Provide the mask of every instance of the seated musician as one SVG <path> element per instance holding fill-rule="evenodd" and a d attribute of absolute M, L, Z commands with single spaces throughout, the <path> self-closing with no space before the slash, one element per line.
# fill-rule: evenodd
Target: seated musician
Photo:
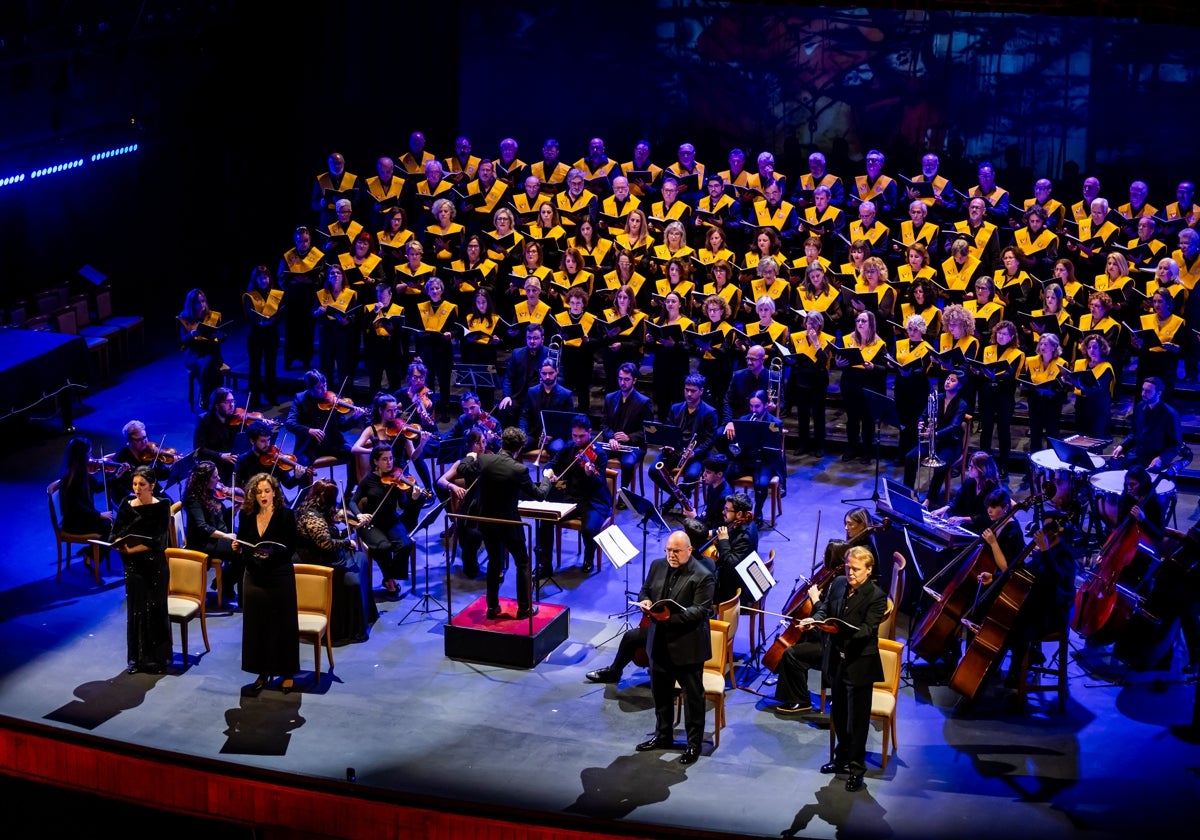
<path fill-rule="evenodd" d="M 701 487 L 703 506 L 702 513 L 685 504 L 684 513 L 689 518 L 698 519 L 704 523 L 708 531 L 714 531 L 724 523 L 724 501 L 733 494 L 732 488 L 726 479 L 729 463 L 725 454 L 713 453 L 704 461 L 701 477 Z"/>
<path fill-rule="evenodd" d="M 714 604 L 723 603 L 731 598 L 741 589 L 740 602 L 744 607 L 753 603 L 753 596 L 747 587 L 743 587 L 736 568 L 745 558 L 758 549 L 759 533 L 751 511 L 751 501 L 745 493 L 735 492 L 725 499 L 722 508 L 723 522 L 716 530 L 717 541 L 716 586 L 714 594 Z"/>
<path fill-rule="evenodd" d="M 1028 652 L 1032 665 L 1045 662 L 1037 641 L 1054 631 L 1066 631 L 1075 595 L 1076 562 L 1069 546 L 1063 538 L 1062 527 L 1057 519 L 1047 517 L 1034 535 L 1036 547 L 1022 565 L 1033 575 L 1034 581 L 1006 637 L 1005 646 L 1012 655 L 1004 682 L 1005 688 L 1016 689 L 1022 662 Z M 979 580 L 983 586 L 994 585 L 997 594 L 986 614 L 997 608 L 998 595 L 1012 572 L 1007 549 L 997 549 L 998 544 L 989 543 L 992 547 L 1000 579 L 988 572 L 980 573 Z M 1002 648 L 996 658 L 997 663 L 1003 660 L 1004 652 Z"/>
<path fill-rule="evenodd" d="M 466 450 L 465 439 L 469 431 L 478 431 L 484 439 L 486 451 L 496 452 L 499 448 L 499 440 L 501 429 L 498 421 L 490 414 L 482 409 L 479 396 L 473 391 L 468 390 L 461 395 L 460 400 L 462 411 L 450 428 L 440 436 L 442 442 L 464 439 L 463 454 Z M 444 452 L 446 460 L 459 454 L 455 452 Z M 438 497 L 443 497 L 440 492 Z"/>
<path fill-rule="evenodd" d="M 962 377 L 961 371 L 953 370 L 945 377 L 943 398 L 937 403 L 937 417 L 923 419 L 918 425 L 919 444 L 908 452 L 905 460 L 904 479 L 906 486 L 914 487 L 920 460 L 932 450 L 942 462 L 943 466 L 934 468 L 925 500 L 937 498 L 949 473 L 950 465 L 957 460 L 963 445 L 963 422 L 967 406 L 960 392 Z M 932 434 L 932 447 L 927 443 Z"/>
<path fill-rule="evenodd" d="M 306 390 L 295 395 L 284 426 L 296 439 L 294 454 L 301 464 L 309 466 L 319 457 L 327 455 L 336 457 L 339 463 L 350 463 L 350 445 L 345 439 L 343 432 L 352 426 L 365 415 L 366 409 L 351 406 L 340 400 L 328 390 L 325 376 L 318 370 L 308 370 L 304 376 Z"/>
<path fill-rule="evenodd" d="M 235 538 L 231 510 L 217 494 L 220 483 L 217 467 L 212 461 L 200 460 L 195 464 L 182 497 L 185 526 L 185 544 L 191 549 L 220 559 L 223 567 L 221 599 L 225 602 L 236 599 L 235 585 L 240 592 L 244 567 L 240 552 L 233 551 L 232 542 Z"/>
<path fill-rule="evenodd" d="M 772 479 L 779 478 L 781 485 L 781 493 L 786 494 L 786 480 L 787 468 L 781 448 L 777 445 L 780 441 L 778 435 L 768 435 L 763 446 L 738 446 L 734 425 L 731 421 L 726 426 L 722 440 L 726 447 L 737 452 L 733 477 L 738 478 L 746 476 L 752 477 L 755 491 L 754 514 L 755 521 L 760 529 L 763 524 L 763 508 L 768 496 Z M 758 389 L 749 396 L 748 411 L 735 419 L 742 422 L 760 422 L 778 429 L 782 429 L 782 421 L 768 410 L 768 393 Z"/>
<path fill-rule="evenodd" d="M 157 486 L 163 487 L 169 476 L 176 454 L 174 449 L 161 450 L 159 445 L 149 439 L 146 425 L 140 420 L 131 420 L 122 427 L 122 433 L 127 443 L 113 456 L 113 460 L 131 467 L 153 466 Z M 113 476 L 107 480 L 107 489 L 112 504 L 114 508 L 132 492 L 132 480 L 133 470 L 129 469 L 118 475 Z"/>
<path fill-rule="evenodd" d="M 607 485 L 607 451 L 592 444 L 593 434 L 590 421 L 586 415 L 579 414 L 574 417 L 571 424 L 571 444 L 561 449 L 555 456 L 545 472 L 545 477 L 553 487 L 551 499 L 555 501 L 568 501 L 576 504 L 574 511 L 557 523 L 543 520 L 538 525 L 537 546 L 538 574 L 545 578 L 551 574 L 554 531 L 563 521 L 575 520 L 581 522 L 581 531 L 584 547 L 582 569 L 585 574 L 594 570 L 596 551 L 595 537 L 602 529 L 612 510 L 613 501 Z"/>
<path fill-rule="evenodd" d="M 469 488 L 465 479 L 459 475 L 460 459 L 450 466 L 437 480 L 438 495 L 451 499 L 449 511 L 460 514 L 475 515 L 479 514 L 479 487 L 473 481 Z M 464 575 L 471 580 L 480 576 L 478 557 L 483 538 L 479 523 L 468 520 L 452 520 L 447 527 L 447 533 L 454 533 L 458 544 L 462 549 L 462 567 Z M 477 428 L 467 430 L 464 436 L 464 458 L 466 452 L 474 452 L 476 459 L 485 452 L 486 435 Z"/>
<path fill-rule="evenodd" d="M 542 362 L 539 371 L 541 383 L 528 388 L 524 402 L 524 409 L 519 421 L 519 427 L 527 435 L 526 450 L 541 449 L 552 457 L 566 446 L 566 441 L 557 438 L 550 440 L 543 426 L 542 411 L 570 412 L 574 410 L 574 397 L 570 391 L 558 383 L 558 371 L 553 362 L 547 359 Z"/>
<path fill-rule="evenodd" d="M 193 434 L 193 446 L 197 458 L 213 462 L 217 467 L 221 480 L 226 483 L 232 482 L 234 464 L 238 456 L 232 450 L 241 427 L 235 418 L 237 411 L 236 399 L 230 388 L 218 387 L 211 394 L 206 412 L 199 417 Z"/>
<path fill-rule="evenodd" d="M 673 473 L 682 467 L 683 471 L 676 484 L 693 484 L 700 478 L 704 462 L 712 448 L 716 435 L 718 414 L 716 409 L 702 400 L 706 381 L 701 374 L 689 374 L 684 381 L 684 401 L 672 405 L 665 419 L 665 423 L 680 427 L 682 439 L 685 443 L 683 451 L 679 452 L 670 447 L 663 447 L 662 454 L 663 472 L 651 467 L 650 479 L 670 496 L 672 481 L 662 472 Z"/>
<path fill-rule="evenodd" d="M 415 526 L 425 492 L 417 484 L 403 481 L 395 464 L 392 444 L 380 442 L 373 448 L 371 456 L 372 472 L 359 483 L 351 500 L 352 510 L 357 516 L 360 536 L 367 548 L 368 557 L 378 563 L 384 577 L 383 586 L 390 593 L 395 594 L 399 592 L 398 580 L 408 579 L 409 562 L 415 546 L 410 532 Z"/>
<path fill-rule="evenodd" d="M 272 454 L 271 429 L 265 422 L 255 421 L 246 426 L 246 432 L 251 448 L 238 457 L 233 469 L 235 486 L 245 488 L 246 484 L 253 476 L 263 472 L 273 475 L 286 488 L 306 487 L 312 484 L 313 470 L 298 463 L 296 459 L 277 450 Z"/>
<path fill-rule="evenodd" d="M 967 473 L 958 491 L 950 503 L 933 511 L 933 515 L 946 518 L 950 524 L 962 526 L 980 534 L 990 521 L 986 503 L 992 491 L 996 490 L 1000 485 L 999 473 L 995 462 L 989 453 L 984 451 L 976 451 L 968 461 Z"/>
<path fill-rule="evenodd" d="M 1135 406 L 1131 420 L 1131 431 L 1112 452 L 1113 460 L 1128 467 L 1140 466 L 1150 470 L 1160 470 L 1174 459 L 1182 440 L 1179 413 L 1162 399 L 1166 387 L 1158 377 L 1151 376 L 1144 379 L 1141 386 L 1141 399 Z"/>
<path fill-rule="evenodd" d="M 653 419 L 653 407 L 651 399 L 635 388 L 638 371 L 637 365 L 626 361 L 619 366 L 617 374 L 617 390 L 606 395 L 604 403 L 603 426 L 607 434 L 610 458 L 615 455 L 620 464 L 620 487 L 632 489 L 636 470 L 645 457 L 645 443 L 644 424 Z M 615 452 L 610 448 L 614 444 L 624 450 Z"/>
<path fill-rule="evenodd" d="M 1133 467 L 1127 471 L 1124 481 L 1124 492 L 1119 503 L 1116 521 L 1117 526 L 1130 518 L 1138 522 L 1140 530 L 1152 543 L 1156 551 L 1163 538 L 1166 520 L 1166 514 L 1161 501 L 1155 490 L 1155 483 L 1143 467 Z"/>

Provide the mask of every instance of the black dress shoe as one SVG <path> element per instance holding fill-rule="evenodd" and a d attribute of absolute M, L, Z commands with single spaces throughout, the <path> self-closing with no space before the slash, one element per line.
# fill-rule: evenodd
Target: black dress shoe
<path fill-rule="evenodd" d="M 496 607 L 497 608 L 488 608 L 486 614 L 486 619 L 493 620 L 501 618 L 501 612 L 500 608 Z"/>
<path fill-rule="evenodd" d="M 699 748 L 687 747 L 678 760 L 678 763 L 686 766 L 695 763 L 700 754 Z"/>
<path fill-rule="evenodd" d="M 664 749 L 670 749 L 674 747 L 674 742 L 672 738 L 658 737 L 657 736 L 636 745 L 636 750 L 641 752 Z"/>
<path fill-rule="evenodd" d="M 538 613 L 538 606 L 534 606 L 529 608 L 521 608 L 517 610 L 516 615 L 517 620 L 529 619 L 530 618 Z"/>
<path fill-rule="evenodd" d="M 825 774 L 830 774 L 839 775 L 847 772 L 847 768 L 844 766 L 831 761 L 821 766 L 820 773 Z"/>
<path fill-rule="evenodd" d="M 848 792 L 858 792 L 864 785 L 863 777 L 861 774 L 851 773 L 846 781 L 845 788 Z"/>
<path fill-rule="evenodd" d="M 851 449 L 847 449 L 840 458 L 844 462 L 849 462 L 855 459 L 856 453 Z"/>
<path fill-rule="evenodd" d="M 588 672 L 585 676 L 588 681 L 595 683 L 615 683 L 619 682 L 621 676 L 621 672 L 609 667 L 605 667 L 594 671 Z"/>
<path fill-rule="evenodd" d="M 776 707 L 775 711 L 780 714 L 797 714 L 811 712 L 813 708 L 811 702 L 805 703 L 784 704 Z"/>

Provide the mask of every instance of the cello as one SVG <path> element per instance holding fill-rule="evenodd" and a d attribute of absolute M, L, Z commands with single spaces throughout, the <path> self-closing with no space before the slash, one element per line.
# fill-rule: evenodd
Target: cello
<path fill-rule="evenodd" d="M 1009 562 L 1009 572 L 993 581 L 993 587 L 1003 582 L 1000 592 L 990 607 L 981 625 L 976 625 L 965 617 L 961 619 L 963 626 L 973 630 L 975 634 L 955 669 L 949 683 L 950 687 L 969 699 L 974 699 L 985 678 L 1001 657 L 1016 619 L 1036 581 L 1035 576 L 1023 563 L 1035 548 L 1044 551 L 1048 550 L 1047 533 L 1058 534 L 1057 524 L 1046 522 L 1040 501 L 1037 505 L 1036 520 L 1043 524 L 1017 557 Z"/>
<path fill-rule="evenodd" d="M 995 572 L 996 568 L 991 551 L 981 536 L 963 549 L 958 556 L 931 578 L 923 588 L 935 600 L 911 634 L 911 649 L 929 662 L 935 662 L 943 657 L 961 625 L 960 621 L 971 605 L 971 599 L 966 582 L 977 577 L 982 572 Z M 1018 504 L 1014 504 L 1006 514 L 989 527 L 997 534 L 1018 512 L 1043 499 L 1044 495 L 1035 493 Z M 955 567 L 958 571 L 940 593 L 930 588 L 929 584 Z"/>
<path fill-rule="evenodd" d="M 835 565 L 825 566 L 813 574 L 811 581 L 800 577 L 806 585 L 798 588 L 789 599 L 782 612 L 788 620 L 787 626 L 777 635 L 764 655 L 763 664 L 771 673 L 776 673 L 786 650 L 799 642 L 809 627 L 799 625 L 799 621 L 812 615 L 816 605 L 810 594 L 813 585 L 823 593 L 829 584 L 845 570 L 844 557 L 846 551 L 842 550 L 840 559 Z M 880 524 L 868 526 L 851 541 L 831 541 L 830 546 L 844 549 L 865 543 L 867 538 L 877 532 L 890 528 L 890 519 L 884 518 Z M 814 539 L 814 565 L 816 544 Z"/>

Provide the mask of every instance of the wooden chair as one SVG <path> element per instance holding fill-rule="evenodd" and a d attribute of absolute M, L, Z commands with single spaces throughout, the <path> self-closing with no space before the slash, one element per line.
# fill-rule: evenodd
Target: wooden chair
<path fill-rule="evenodd" d="M 898 699 L 904 648 L 904 643 L 882 638 L 877 641 L 885 678 L 873 685 L 870 720 L 882 724 L 881 770 L 886 770 L 889 757 L 889 736 L 893 752 L 898 746 L 896 723 Z M 830 757 L 832 761 L 835 739 L 834 724 L 830 718 Z"/>
<path fill-rule="evenodd" d="M 883 639 L 895 640 L 897 615 L 899 611 L 899 606 L 902 602 L 904 587 L 906 564 L 896 560 L 888 596 L 888 601 L 891 607 L 878 629 L 878 637 Z"/>
<path fill-rule="evenodd" d="M 706 699 L 712 701 L 714 708 L 714 731 L 713 740 L 714 748 L 719 747 L 720 730 L 725 726 L 725 713 L 726 673 L 728 666 L 728 653 L 730 646 L 730 624 L 720 619 L 709 619 L 712 655 L 705 663 L 703 673 L 703 682 Z M 682 715 L 682 692 L 677 682 L 676 711 L 675 721 L 677 725 Z"/>
<path fill-rule="evenodd" d="M 728 649 L 726 653 L 727 670 L 726 674 L 729 683 L 732 687 L 737 688 L 736 676 L 734 668 L 733 643 L 738 625 L 740 613 L 740 602 L 741 588 L 728 600 L 717 605 L 715 609 L 715 616 L 729 625 L 727 636 Z"/>
<path fill-rule="evenodd" d="M 55 480 L 46 487 L 50 518 L 56 541 L 57 566 L 56 581 L 60 581 L 64 562 L 69 570 L 72 557 L 71 548 L 75 545 L 83 545 L 90 549 L 95 580 L 98 585 L 101 581 L 100 562 L 100 547 L 89 542 L 94 539 L 104 539 L 100 533 L 79 534 L 63 531 L 60 518 L 61 502 L 59 496 L 60 480 Z M 111 572 L 111 557 L 107 561 Z"/>
<path fill-rule="evenodd" d="M 1048 634 L 1035 642 L 1025 654 L 1019 666 L 1019 675 L 1017 683 L 1018 697 L 1023 705 L 1030 694 L 1057 693 L 1059 702 L 1060 711 L 1065 712 L 1069 691 L 1067 671 L 1068 657 L 1068 630 L 1064 628 Z M 1036 647 L 1039 651 L 1044 643 L 1056 645 L 1055 650 L 1050 659 L 1042 664 L 1031 664 L 1030 655 Z"/>
<path fill-rule="evenodd" d="M 168 547 L 165 552 L 169 567 L 168 612 L 171 623 L 180 625 L 183 663 L 187 667 L 189 654 L 188 635 L 188 624 L 192 619 L 199 618 L 206 653 L 211 650 L 207 635 L 206 620 L 206 588 L 209 557 L 202 552 Z"/>
<path fill-rule="evenodd" d="M 186 533 L 182 508 L 182 501 L 172 502 L 170 509 L 170 517 L 168 531 L 168 545 L 173 548 L 186 548 Z M 223 607 L 223 566 L 221 558 L 208 555 L 204 555 L 206 558 L 207 568 L 214 571 L 216 591 L 215 595 L 216 605 L 219 608 Z M 205 576 L 207 580 L 207 569 Z"/>
<path fill-rule="evenodd" d="M 567 520 L 555 528 L 556 568 L 561 568 L 562 562 L 562 535 L 564 530 L 576 531 L 577 535 L 577 554 L 582 551 L 582 519 L 577 520 Z M 619 479 L 619 467 L 609 467 L 606 471 L 606 480 L 612 501 L 609 515 L 602 526 L 607 527 L 615 521 L 616 510 L 617 486 Z M 599 557 L 597 557 L 596 570 L 600 568 Z"/>
<path fill-rule="evenodd" d="M 311 642 L 314 650 L 315 666 L 314 684 L 319 686 L 321 671 L 321 645 L 323 640 L 328 655 L 330 671 L 335 666 L 330 635 L 330 626 L 334 568 L 312 564 L 295 564 L 299 633 L 301 641 Z"/>

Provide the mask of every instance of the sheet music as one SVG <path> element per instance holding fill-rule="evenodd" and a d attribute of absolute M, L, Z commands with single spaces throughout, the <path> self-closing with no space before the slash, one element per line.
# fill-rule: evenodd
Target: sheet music
<path fill-rule="evenodd" d="M 755 551 L 751 553 L 736 566 L 736 570 L 743 583 L 751 594 L 753 601 L 758 601 L 776 582 L 759 554 Z"/>
<path fill-rule="evenodd" d="M 556 502 L 532 500 L 520 500 L 518 507 L 519 513 L 523 516 L 539 519 L 546 519 L 556 521 L 560 520 L 569 515 L 576 507 L 576 503 L 566 502 Z"/>
<path fill-rule="evenodd" d="M 609 559 L 615 568 L 620 568 L 640 554 L 623 532 L 618 525 L 614 524 L 599 533 L 595 539 L 596 545 Z"/>

